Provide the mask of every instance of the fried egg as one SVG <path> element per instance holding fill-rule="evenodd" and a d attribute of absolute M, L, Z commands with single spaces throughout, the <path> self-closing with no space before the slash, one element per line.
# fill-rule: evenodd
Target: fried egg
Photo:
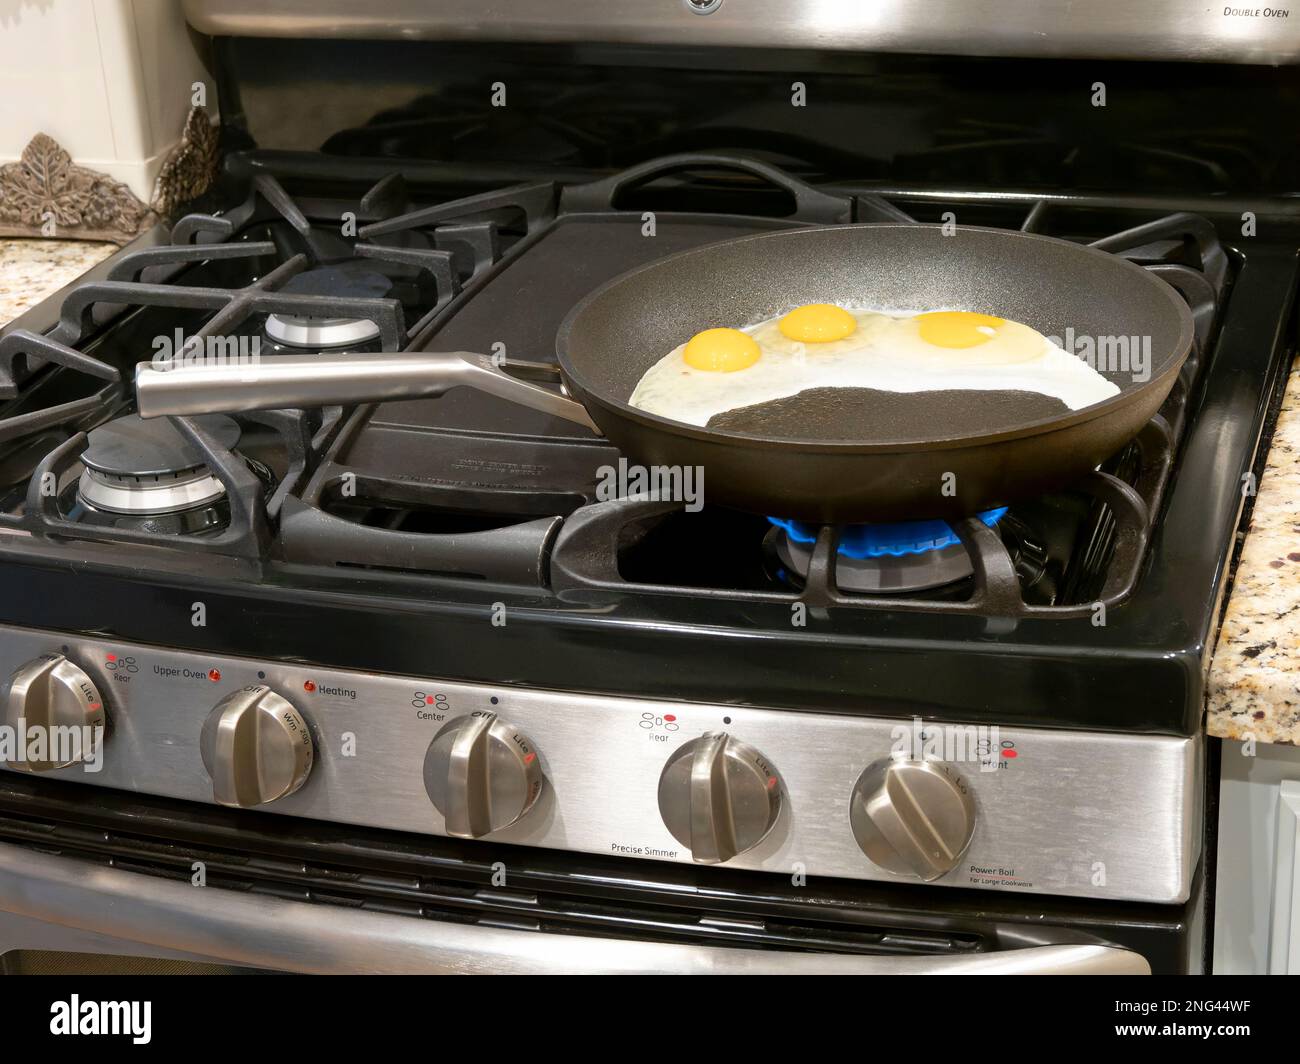
<path fill-rule="evenodd" d="M 805 304 L 785 314 L 741 329 L 722 327 L 702 330 L 647 369 L 628 400 L 634 408 L 702 427 L 715 415 L 820 388 L 854 388 L 896 392 L 1014 390 L 1032 392 L 1057 399 L 1071 410 L 1082 409 L 1119 393 L 1118 386 L 1029 326 L 992 315 L 958 310 L 933 311 L 902 315 L 823 304 Z"/>

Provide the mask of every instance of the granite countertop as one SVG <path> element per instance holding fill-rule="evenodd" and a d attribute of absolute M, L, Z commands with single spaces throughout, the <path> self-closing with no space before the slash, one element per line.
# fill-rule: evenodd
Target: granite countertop
<path fill-rule="evenodd" d="M 1297 361 L 1290 375 L 1238 567 L 1208 679 L 1207 730 L 1210 735 L 1232 739 L 1254 738 L 1258 742 L 1300 744 L 1300 365 Z"/>
<path fill-rule="evenodd" d="M 117 250 L 116 244 L 50 239 L 0 239 L 0 326 L 8 322 L 49 294 L 69 283 Z"/>

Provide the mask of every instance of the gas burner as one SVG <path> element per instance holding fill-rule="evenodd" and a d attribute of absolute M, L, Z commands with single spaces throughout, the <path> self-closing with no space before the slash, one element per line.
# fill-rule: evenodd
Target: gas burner
<path fill-rule="evenodd" d="M 368 319 L 348 317 L 315 317 L 273 313 L 268 316 L 264 327 L 267 337 L 278 346 L 303 349 L 348 349 L 354 351 L 379 350 L 380 325 Z M 385 298 L 393 292 L 393 280 L 362 263 L 354 262 L 321 267 L 298 274 L 287 282 L 282 289 L 283 293 L 340 298 Z"/>
<path fill-rule="evenodd" d="M 834 576 L 841 591 L 879 594 L 902 593 L 938 588 L 972 576 L 973 568 L 968 553 L 949 524 L 941 519 L 886 524 L 846 526 L 841 532 Z M 796 521 L 769 517 L 775 527 L 769 535 L 772 548 L 787 573 L 802 581 L 807 575 L 818 530 L 816 526 Z M 994 528 L 1007 511 L 1005 507 L 982 512 L 979 517 L 988 526 Z"/>
<path fill-rule="evenodd" d="M 69 508 L 69 517 L 85 523 L 176 534 L 188 534 L 219 530 L 229 522 L 229 507 L 224 488 L 205 463 L 203 453 L 166 420 L 144 420 L 136 415 L 126 415 L 89 432 L 89 445 L 80 457 L 84 467 Z M 235 446 L 241 430 L 233 420 L 220 414 L 195 419 L 223 448 Z"/>

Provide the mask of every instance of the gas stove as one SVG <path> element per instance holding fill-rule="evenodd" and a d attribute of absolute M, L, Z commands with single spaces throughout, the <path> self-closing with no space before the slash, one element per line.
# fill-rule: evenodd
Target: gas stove
<path fill-rule="evenodd" d="M 579 107 L 566 159 L 385 160 L 386 121 L 401 148 L 432 119 L 401 114 L 337 135 L 325 152 L 229 151 L 221 184 L 196 210 L 150 232 L 0 335 L 0 672 L 12 673 L 6 721 L 107 722 L 107 731 L 76 757 L 47 753 L 0 774 L 0 848 L 22 845 L 42 816 L 67 834 L 69 856 L 93 862 L 193 824 L 192 847 L 241 839 L 262 854 L 313 841 L 315 860 L 359 867 L 333 831 L 471 868 L 498 855 L 529 883 L 598 869 L 605 884 L 658 883 L 646 905 L 721 883 L 735 910 L 804 874 L 840 899 L 791 892 L 781 906 L 852 905 L 917 913 L 1002 905 L 1013 924 L 1028 894 L 1068 925 L 1120 926 L 1168 917 L 1180 968 L 1195 967 L 1207 848 L 1201 687 L 1257 450 L 1283 374 L 1300 228 L 1293 207 L 1275 198 L 1162 188 L 1033 188 L 933 180 L 941 168 L 1043 152 L 1034 139 L 968 129 L 961 144 L 905 156 L 914 181 L 854 177 L 853 166 L 754 166 L 754 150 L 645 152 L 625 169 L 590 166 Z M 646 482 L 608 442 L 579 425 L 463 387 L 430 399 L 142 419 L 131 380 L 138 361 L 261 360 L 315 353 L 482 352 L 514 375 L 559 392 L 555 331 L 574 303 L 607 279 L 671 253 L 748 233 L 855 222 L 949 221 L 1073 239 L 1135 262 L 1171 284 L 1192 309 L 1196 345 L 1166 403 L 1129 445 L 1070 487 L 961 520 L 835 527 L 722 508 Z M 1136 152 L 1125 157 L 1177 187 L 1187 173 L 1224 174 L 1220 162 Z M 86 794 L 122 849 L 75 840 L 70 816 Z M 763 934 L 691 927 L 695 940 L 774 944 Z M 253 95 L 251 39 L 225 56 Z M 589 922 L 557 918 L 534 929 L 589 932 Z M 880 941 L 822 946 L 840 952 L 879 953 Z M 112 814 L 130 801 L 145 817 L 132 828 Z"/>
<path fill-rule="evenodd" d="M 999 197 L 994 204 L 905 192 L 819 190 L 786 176 L 805 204 L 789 217 L 679 210 L 659 213 L 655 238 L 641 236 L 643 210 L 617 210 L 611 191 L 693 169 L 703 185 L 728 184 L 728 158 L 675 156 L 588 185 L 531 184 L 429 204 L 416 203 L 397 173 L 342 199 L 295 198 L 253 158 L 249 198 L 220 215 L 188 215 L 144 249 L 126 251 L 63 298 L 55 328 L 40 333 L 21 320 L 0 340 L 0 360 L 14 386 L 0 427 L 6 483 L 0 527 L 16 556 L 126 562 L 145 551 L 152 571 L 210 583 L 220 596 L 243 584 L 329 598 L 331 593 L 426 608 L 527 610 L 531 629 L 602 626 L 623 641 L 689 639 L 718 669 L 700 695 L 734 702 L 734 664 L 759 639 L 837 657 L 840 682 L 853 684 L 848 649 L 887 630 L 900 642 L 878 651 L 897 657 L 908 639 L 959 669 L 997 670 L 999 700 L 962 707 L 969 718 L 1036 724 L 1042 669 L 1073 669 L 1077 654 L 1126 646 L 1123 687 L 1094 704 L 1062 706 L 1052 723 L 1101 729 L 1139 713 L 1146 729 L 1191 734 L 1196 712 L 1181 676 L 1162 701 L 1134 679 L 1183 673 L 1178 656 L 1209 636 L 1215 578 L 1231 539 L 1204 534 L 1234 525 L 1241 497 L 1229 494 L 1188 533 L 1194 544 L 1166 544 L 1170 483 L 1222 475 L 1223 451 L 1208 446 L 1240 412 L 1216 410 L 1222 380 L 1250 372 L 1261 395 L 1278 370 L 1249 337 L 1223 354 L 1219 335 L 1237 300 L 1272 300 L 1280 328 L 1290 264 L 1260 251 L 1248 269 L 1204 214 L 1127 205 L 1123 200 Z M 1195 312 L 1197 344 L 1166 404 L 1132 444 L 1070 489 L 980 515 L 979 524 L 935 521 L 833 528 L 657 497 L 608 443 L 579 426 L 464 387 L 430 400 L 144 421 L 132 412 L 130 372 L 143 351 L 163 358 L 279 356 L 288 321 L 319 341 L 334 328 L 356 336 L 355 351 L 499 351 L 512 371 L 535 381 L 557 380 L 553 333 L 571 305 L 599 282 L 660 255 L 744 232 L 841 222 L 941 217 L 949 205 L 983 222 L 1072 237 L 1135 260 L 1176 286 Z M 328 655 L 295 645 L 290 656 L 419 675 L 428 661 L 344 635 Z M 678 696 L 696 677 L 601 676 L 565 663 L 565 688 Z M 808 675 L 767 688 L 780 704 L 835 708 L 840 689 Z M 1164 557 L 1201 548 L 1200 577 L 1172 590 L 1161 582 Z M 916 671 L 899 663 L 897 683 L 876 675 L 878 698 L 913 697 Z M 1178 612 L 1182 631 L 1163 645 L 1130 629 Z M 360 221 L 357 242 L 342 247 L 323 221 L 354 208 Z M 743 170 L 730 170 L 738 207 L 754 192 Z M 131 308 L 104 328 L 93 325 L 103 306 Z M 195 648 L 221 649 L 197 629 L 183 634 Z M 818 624 L 792 628 L 792 609 L 812 613 Z M 499 680 L 496 664 L 465 678 Z M 1244 473 L 1254 450 L 1242 443 L 1237 458 Z M 491 638 L 511 642 L 508 621 Z M 890 669 L 874 652 L 867 670 Z"/>

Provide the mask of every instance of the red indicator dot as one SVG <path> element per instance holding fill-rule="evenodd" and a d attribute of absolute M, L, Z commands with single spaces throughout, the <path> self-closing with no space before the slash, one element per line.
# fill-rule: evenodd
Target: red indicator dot
<path fill-rule="evenodd" d="M 536 754 L 532 752 L 528 752 L 525 756 L 524 760 L 525 764 L 531 764 L 536 758 Z"/>
<path fill-rule="evenodd" d="M 767 789 L 771 790 L 775 788 L 778 783 L 778 779 L 774 776 L 768 778 L 767 785 Z"/>
<path fill-rule="evenodd" d="M 214 668 L 209 671 L 208 678 L 210 681 L 215 683 L 221 681 L 221 674 L 219 670 Z"/>
<path fill-rule="evenodd" d="M 425 696 L 425 704 L 431 705 L 435 703 L 435 698 L 431 695 Z"/>
<path fill-rule="evenodd" d="M 667 722 L 674 722 L 677 718 L 673 715 L 669 714 L 665 714 L 662 719 Z"/>
<path fill-rule="evenodd" d="M 305 691 L 310 692 L 308 693 L 316 691 L 316 686 L 314 682 L 310 680 L 305 681 L 303 686 Z"/>
<path fill-rule="evenodd" d="M 1018 755 L 1017 751 L 1013 749 L 1002 750 L 1002 756 L 1006 758 L 1016 758 Z"/>
<path fill-rule="evenodd" d="M 106 657 L 107 661 L 114 662 L 118 659 L 116 654 L 108 654 Z"/>
<path fill-rule="evenodd" d="M 101 703 L 90 703 L 89 708 L 93 710 L 97 710 L 101 708 Z"/>

